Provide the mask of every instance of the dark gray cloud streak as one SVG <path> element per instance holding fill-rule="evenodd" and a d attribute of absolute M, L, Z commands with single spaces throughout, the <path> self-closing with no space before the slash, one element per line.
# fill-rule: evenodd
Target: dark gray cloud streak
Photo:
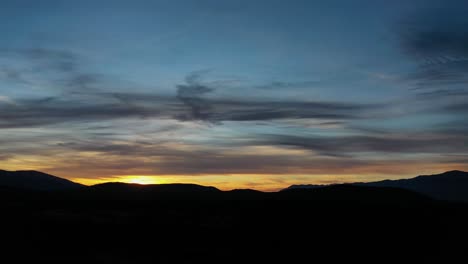
<path fill-rule="evenodd" d="M 23 63 L 14 66 L 7 64 L 0 65 L 0 79 L 8 82 L 25 84 L 35 86 L 43 86 L 39 88 L 59 91 L 64 95 L 96 92 L 105 87 L 110 87 L 118 83 L 109 77 L 88 70 L 89 66 L 86 63 L 86 58 L 80 54 L 71 51 L 63 50 L 40 48 L 31 48 L 29 49 L 0 49 L 0 57 L 16 60 Z"/>
<path fill-rule="evenodd" d="M 320 84 L 320 81 L 312 81 L 292 82 L 274 81 L 270 83 L 269 84 L 257 86 L 256 88 L 266 90 L 272 90 L 293 89 L 301 89 L 306 88 L 304 89 L 310 88 L 318 84 Z"/>
<path fill-rule="evenodd" d="M 203 95 L 214 91 L 214 88 L 209 87 L 200 83 L 200 79 L 201 77 L 200 73 L 192 73 L 186 77 L 186 85 L 177 85 L 177 98 L 189 108 L 189 113 L 185 113 L 177 116 L 178 119 L 185 120 L 208 120 L 210 117 L 210 113 L 212 109 L 211 103 L 202 97 Z"/>
<path fill-rule="evenodd" d="M 373 163 L 367 161 L 357 160 L 350 157 L 336 159 L 320 158 L 312 155 L 308 157 L 285 154 L 265 154 L 253 153 L 249 155 L 232 153 L 226 153 L 223 148 L 217 149 L 201 150 L 194 146 L 189 150 L 179 150 L 162 145 L 149 142 L 106 143 L 95 141 L 82 141 L 78 142 L 64 142 L 50 148 L 60 149 L 69 154 L 71 149 L 75 153 L 91 152 L 103 154 L 97 157 L 103 157 L 100 161 L 77 157 L 68 164 L 64 164 L 63 167 L 69 169 L 79 164 L 91 167 L 95 169 L 112 170 L 125 170 L 143 168 L 151 168 L 155 173 L 178 174 L 223 174 L 227 171 L 234 173 L 282 173 L 287 173 L 293 168 L 294 172 L 317 170 L 318 171 L 328 167 L 337 169 L 362 167 Z M 58 166 L 55 170 L 62 170 Z"/>
<path fill-rule="evenodd" d="M 71 52 L 63 50 L 59 50 L 39 48 L 31 48 L 33 49 L 17 50 L 15 51 L 18 55 L 27 57 L 33 61 L 35 61 L 42 66 L 47 66 L 53 69 L 63 72 L 71 72 L 76 70 L 78 62 L 78 56 Z"/>
<path fill-rule="evenodd" d="M 320 119 L 355 119 L 364 118 L 366 111 L 376 109 L 379 105 L 346 103 L 340 102 L 329 102 L 274 100 L 249 99 L 247 98 L 239 99 L 207 98 L 206 96 L 216 91 L 216 87 L 201 83 L 201 74 L 197 72 L 189 75 L 186 79 L 186 84 L 177 86 L 177 98 L 188 107 L 190 112 L 175 116 L 177 119 L 182 120 L 206 121 L 215 123 L 225 121 L 256 121 L 282 119 L 305 119 L 309 118 Z M 283 86 L 287 83 L 277 83 L 277 85 Z"/>
<path fill-rule="evenodd" d="M 136 94 L 103 93 L 93 95 L 98 97 L 92 101 L 82 101 L 78 99 L 50 98 L 19 100 L 13 105 L 0 102 L 0 127 L 4 128 L 13 127 L 24 127 L 48 125 L 66 122 L 77 122 L 100 121 L 129 118 L 156 118 L 177 119 L 183 121 L 204 121 L 216 123 L 226 121 L 254 121 L 288 119 L 362 119 L 367 118 L 367 112 L 378 107 L 374 105 L 354 104 L 330 102 L 273 101 L 253 101 L 210 99 L 201 99 L 197 93 L 192 98 L 193 89 L 186 93 L 183 100 L 178 97 Z"/>
<path fill-rule="evenodd" d="M 111 76 L 85 71 L 84 59 L 76 53 L 60 50 L 37 48 L 14 50 L 0 50 L 1 55 L 21 58 L 35 70 L 35 74 L 49 76 L 44 85 L 62 93 L 51 97 L 30 99 L 21 98 L 15 100 L 15 105 L 0 102 L 0 128 L 32 127 L 74 122 L 103 121 L 116 119 L 135 118 L 151 118 L 174 119 L 182 121 L 200 121 L 219 124 L 225 121 L 256 121 L 286 119 L 359 119 L 368 117 L 367 112 L 378 107 L 377 105 L 336 102 L 299 101 L 263 99 L 257 96 L 252 99 L 246 97 L 234 99 L 216 98 L 217 85 L 223 85 L 218 82 L 204 83 L 202 78 L 205 71 L 192 72 L 185 79 L 185 84 L 177 84 L 175 96 L 168 95 L 141 93 L 109 92 L 116 89 L 112 86 L 120 84 Z M 32 74 L 31 69 L 27 68 L 2 68 L 2 78 L 26 84 L 27 76 Z M 286 87 L 293 83 L 273 82 L 273 86 Z M 304 82 L 296 85 L 305 85 Z"/>
<path fill-rule="evenodd" d="M 28 127 L 43 126 L 68 122 L 72 123 L 76 122 L 103 121 L 126 118 L 164 117 L 162 110 L 164 106 L 149 108 L 119 103 L 121 102 L 81 102 L 77 100 L 69 100 L 58 98 L 46 98 L 42 99 L 19 100 L 16 105 L 0 104 L 0 128 Z"/>
<path fill-rule="evenodd" d="M 415 133 L 408 133 L 406 134 L 394 135 L 388 134 L 384 136 L 369 136 L 365 135 L 353 136 L 304 136 L 282 135 L 275 135 L 267 134 L 258 136 L 255 142 L 267 145 L 286 146 L 295 147 L 313 151 L 325 156 L 343 157 L 350 156 L 359 153 L 375 152 L 384 153 L 405 153 L 409 154 L 418 153 L 424 154 L 437 153 L 449 153 L 464 152 L 468 151 L 468 137 L 457 135 L 456 137 L 452 135 L 441 133 L 433 135 L 427 135 Z"/>
<path fill-rule="evenodd" d="M 90 167 L 98 171 L 132 170 L 144 168 L 148 174 L 148 169 L 154 173 L 187 175 L 194 174 L 223 174 L 227 172 L 234 173 L 318 173 L 332 169 L 338 171 L 371 169 L 375 174 L 376 167 L 382 166 L 381 170 L 392 170 L 392 166 L 398 171 L 402 164 L 415 166 L 420 160 L 409 160 L 402 158 L 398 160 L 364 159 L 357 157 L 351 154 L 370 151 L 374 152 L 416 154 L 443 154 L 442 157 L 432 157 L 440 162 L 463 162 L 467 160 L 462 157 L 450 158 L 453 147 L 457 143 L 455 139 L 446 140 L 441 138 L 434 140 L 427 138 L 414 141 L 402 139 L 391 139 L 371 137 L 336 137 L 322 138 L 275 135 L 256 135 L 258 139 L 251 135 L 251 141 L 240 145 L 227 147 L 232 151 L 226 152 L 224 148 L 198 149 L 196 144 L 189 149 L 179 150 L 171 147 L 149 142 L 125 142 L 117 143 L 94 141 L 65 142 L 49 147 L 59 154 L 61 149 L 63 153 L 101 153 L 94 159 L 90 159 L 85 156 L 77 155 L 66 164 L 59 164 L 53 169 L 66 171 L 77 166 Z M 248 154 L 231 152 L 239 147 L 266 144 L 275 146 L 301 148 L 320 153 L 316 155 L 292 155 L 288 153 L 254 153 Z M 457 149 L 462 152 L 467 149 Z"/>
<path fill-rule="evenodd" d="M 468 9 L 467 5 L 457 6 L 451 7 L 447 4 L 447 9 L 443 8 L 437 11 L 425 12 L 420 13 L 402 25 L 400 35 L 400 39 L 403 50 L 406 54 L 417 61 L 420 65 L 419 70 L 409 76 L 410 80 L 416 81 L 416 89 L 424 89 L 433 88 L 433 86 L 463 84 L 468 83 L 468 16 L 466 16 Z"/>
<path fill-rule="evenodd" d="M 54 81 L 53 85 L 66 88 L 60 96 L 56 96 L 36 99 L 17 99 L 14 106 L 0 101 L 0 128 L 30 127 L 50 125 L 71 122 L 103 121 L 116 119 L 135 118 L 153 118 L 174 119 L 182 121 L 202 121 L 212 123 L 221 123 L 225 121 L 256 121 L 286 119 L 363 119 L 369 116 L 368 112 L 379 107 L 378 105 L 334 102 L 299 101 L 262 99 L 257 96 L 253 99 L 243 98 L 233 99 L 216 98 L 210 95 L 215 93 L 217 88 L 202 82 L 202 72 L 195 72 L 187 76 L 184 84 L 176 85 L 176 96 L 142 93 L 107 92 L 105 88 L 113 83 L 111 77 L 94 73 L 86 73 L 80 70 L 79 56 L 68 52 L 40 49 L 15 51 L 33 61 L 39 60 L 49 66 L 42 70 L 54 70 L 58 73 L 65 73 L 64 78 Z"/>

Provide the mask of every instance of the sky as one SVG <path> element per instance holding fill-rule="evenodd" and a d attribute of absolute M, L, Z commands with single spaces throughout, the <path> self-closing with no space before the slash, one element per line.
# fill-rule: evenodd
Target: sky
<path fill-rule="evenodd" d="M 187 182 L 214 186 L 222 189 L 251 188 L 270 192 L 295 184 L 322 184 L 404 178 L 456 169 L 468 171 L 468 12 L 468 1 L 403 0 L 310 1 L 246 0 L 90 1 L 42 0 L 2 0 L 0 6 L 0 170 L 38 170 L 85 184 L 115 181 L 142 183 Z"/>

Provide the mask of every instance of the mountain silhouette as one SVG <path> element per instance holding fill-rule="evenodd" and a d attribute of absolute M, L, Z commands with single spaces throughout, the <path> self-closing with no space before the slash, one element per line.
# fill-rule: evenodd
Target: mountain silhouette
<path fill-rule="evenodd" d="M 468 172 L 453 170 L 455 171 L 450 171 L 439 174 L 431 175 L 424 175 L 409 179 L 389 180 L 365 183 L 358 183 L 358 185 L 381 187 L 389 187 L 400 188 L 414 191 L 434 198 L 440 200 L 463 201 L 468 202 Z"/>
<path fill-rule="evenodd" d="M 221 193 L 220 189 L 210 186 L 205 186 L 194 184 L 177 183 L 171 184 L 151 184 L 145 185 L 130 183 L 112 182 L 108 182 L 87 187 L 87 192 L 96 197 L 103 197 L 113 199 L 136 199 L 140 200 L 168 198 L 173 199 L 209 199 Z"/>
<path fill-rule="evenodd" d="M 385 187 L 398 188 L 413 191 L 433 198 L 438 200 L 457 201 L 461 201 L 468 202 L 468 172 L 454 170 L 439 174 L 429 175 L 423 175 L 408 179 L 388 180 L 373 182 L 364 182 L 352 183 L 351 185 L 357 186 L 378 187 Z M 292 185 L 281 191 L 285 191 L 297 189 L 319 189 L 327 187 L 341 185 Z"/>
<path fill-rule="evenodd" d="M 89 187 L 96 190 L 107 191 L 111 192 L 114 191 L 120 192 L 123 191 L 133 192 L 131 191 L 149 191 L 168 192 L 173 193 L 196 192 L 220 192 L 220 190 L 214 187 L 210 186 L 205 186 L 194 184 L 177 183 L 169 184 L 146 184 L 146 185 L 130 183 L 112 182 L 97 184 Z"/>
<path fill-rule="evenodd" d="M 28 190 L 47 191 L 72 190 L 83 188 L 85 186 L 80 184 L 61 178 L 44 173 L 36 171 L 8 171 L 0 170 L 0 186 L 3 187 L 22 189 Z"/>
<path fill-rule="evenodd" d="M 222 192 L 224 198 L 233 199 L 244 199 L 272 197 L 271 193 L 267 194 L 259 191 L 247 189 L 243 190 L 232 190 L 224 193 L 215 187 L 181 183 L 167 184 L 155 184 L 145 185 L 115 182 L 104 183 L 91 186 L 86 186 L 61 178 L 37 171 L 8 171 L 0 170 L 0 188 L 5 192 L 7 188 L 40 191 L 86 190 L 91 192 L 109 196 L 124 194 L 144 198 L 160 196 L 170 197 L 189 197 L 208 198 L 214 195 L 220 196 Z M 354 192 L 351 186 L 359 187 L 390 188 L 390 190 L 384 189 L 379 189 L 380 194 L 389 193 L 396 193 L 395 189 L 402 189 L 418 193 L 438 200 L 459 201 L 468 202 L 468 172 L 454 170 L 439 174 L 431 175 L 424 175 L 409 179 L 387 180 L 372 182 L 360 182 L 348 184 L 316 185 L 292 185 L 280 191 L 282 197 L 299 197 L 306 193 L 302 191 L 292 191 L 296 190 L 318 190 L 314 192 L 307 192 L 308 199 L 312 197 L 319 200 L 325 197 L 320 198 L 323 192 L 332 195 L 328 198 L 336 199 L 348 192 Z M 368 192 L 372 189 L 360 189 L 361 192 Z M 335 191 L 340 194 L 333 198 Z M 358 197 L 357 193 L 352 197 Z"/>
<path fill-rule="evenodd" d="M 466 173 L 455 171 L 433 176 L 423 176 L 408 180 L 376 182 L 381 185 L 397 182 L 399 186 L 373 186 L 362 183 L 290 188 L 277 192 L 264 192 L 248 189 L 222 191 L 214 187 L 191 184 L 162 184 L 144 185 L 114 182 L 85 186 L 39 172 L 9 172 L 1 171 L 0 200 L 2 239 L 7 242 L 2 251 L 2 259 L 14 258 L 14 263 L 47 261 L 61 263 L 65 260 L 69 263 L 212 263 L 227 259 L 227 263 L 252 262 L 299 262 L 312 257 L 311 252 L 330 261 L 370 260 L 374 262 L 384 258 L 393 262 L 410 259 L 416 262 L 435 260 L 442 263 L 453 263 L 467 251 L 466 243 L 461 243 L 468 235 L 468 203 L 441 201 L 402 187 L 414 181 L 420 186 L 420 181 L 432 183 L 435 188 L 448 188 L 447 178 L 462 186 Z"/>
<path fill-rule="evenodd" d="M 393 187 L 386 187 L 365 186 L 350 184 L 340 184 L 338 185 L 323 186 L 320 188 L 294 188 L 286 189 L 278 193 L 279 198 L 283 200 L 297 200 L 301 201 L 305 200 L 320 201 L 333 201 L 342 203 L 357 202 L 364 204 L 402 204 L 412 202 L 418 203 L 431 201 L 432 199 L 422 194 L 409 190 Z"/>
<path fill-rule="evenodd" d="M 281 190 L 281 191 L 285 191 L 295 189 L 313 189 L 326 187 L 331 186 L 336 184 L 323 185 L 311 184 L 295 184 L 286 188 Z"/>

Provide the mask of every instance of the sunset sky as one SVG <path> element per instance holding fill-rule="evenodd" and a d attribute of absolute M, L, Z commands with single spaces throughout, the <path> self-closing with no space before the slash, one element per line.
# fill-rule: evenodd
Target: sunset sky
<path fill-rule="evenodd" d="M 37 170 L 86 184 L 113 181 L 148 183 L 187 182 L 215 186 L 221 189 L 248 188 L 275 190 L 294 184 L 319 184 L 403 178 L 452 170 L 468 170 L 468 1 L 396 0 L 322 1 L 276 0 L 118 1 L 1 0 L 0 8 L 0 170 Z"/>

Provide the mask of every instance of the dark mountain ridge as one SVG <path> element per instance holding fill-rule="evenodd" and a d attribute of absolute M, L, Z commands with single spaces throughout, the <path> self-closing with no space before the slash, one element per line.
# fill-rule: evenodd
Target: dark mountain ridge
<path fill-rule="evenodd" d="M 434 198 L 439 200 L 460 201 L 468 202 L 468 172 L 454 170 L 439 174 L 431 175 L 424 175 L 409 179 L 387 180 L 375 182 L 363 183 L 356 183 L 356 185 L 365 186 L 400 188 L 417 192 Z"/>
<path fill-rule="evenodd" d="M 221 192 L 220 190 L 214 187 L 210 186 L 205 186 L 194 184 L 181 183 L 161 184 L 144 184 L 146 185 L 130 183 L 112 182 L 107 183 L 98 184 L 88 187 L 94 190 L 98 190 L 112 192 L 120 192 L 125 191 L 129 192 L 142 191 L 149 191 L 168 192 L 173 193 L 196 192 Z"/>
<path fill-rule="evenodd" d="M 27 170 L 29 171 L 8 171 L 0 170 L 0 186 L 5 187 L 21 189 L 27 190 L 44 191 L 75 190 L 86 187 L 85 186 L 71 181 L 44 173 L 37 171 Z"/>
<path fill-rule="evenodd" d="M 324 186 L 317 188 L 292 188 L 277 192 L 262 192 L 248 189 L 242 190 L 221 191 L 215 188 L 192 184 L 176 184 L 144 185 L 120 183 L 104 183 L 68 191 L 35 190 L 0 185 L 1 213 L 0 223 L 4 228 L 1 238 L 8 242 L 2 251 L 3 259 L 13 258 L 12 263 L 37 262 L 44 260 L 49 263 L 119 263 L 218 263 L 221 259 L 227 263 L 252 262 L 300 262 L 314 254 L 314 260 L 321 256 L 328 262 L 335 260 L 343 261 L 366 260 L 373 263 L 382 257 L 394 263 L 408 258 L 416 263 L 429 260 L 445 263 L 456 263 L 455 259 L 463 258 L 468 249 L 464 241 L 468 235 L 468 204 L 438 201 L 412 191 L 393 187 L 380 187 L 351 184 Z M 55 178 L 39 177 L 48 181 Z"/>
<path fill-rule="evenodd" d="M 365 193 L 374 198 L 378 197 L 388 199 L 391 192 L 400 198 L 408 195 L 408 199 L 419 200 L 430 197 L 439 200 L 468 202 L 468 172 L 459 171 L 455 170 L 433 175 L 424 175 L 409 179 L 387 180 L 372 182 L 362 182 L 346 184 L 318 185 L 293 185 L 280 191 L 278 196 L 274 193 L 267 193 L 255 190 L 240 190 L 223 191 L 211 186 L 203 186 L 195 184 L 176 183 L 172 184 L 155 184 L 145 185 L 115 182 L 104 183 L 91 186 L 86 186 L 61 178 L 37 171 L 6 171 L 0 170 L 0 186 L 3 193 L 10 192 L 14 189 L 30 191 L 82 191 L 96 195 L 100 195 L 120 197 L 124 196 L 133 198 L 182 197 L 215 198 L 242 199 L 262 199 L 275 196 L 290 199 L 326 199 L 344 199 L 363 197 Z"/>
<path fill-rule="evenodd" d="M 461 201 L 468 202 L 468 172 L 455 170 L 449 171 L 440 174 L 428 175 L 423 175 L 408 179 L 388 180 L 373 182 L 365 182 L 351 183 L 346 185 L 377 187 L 387 187 L 403 189 L 419 193 L 438 200 L 457 201 Z M 315 189 L 333 186 L 337 186 L 337 184 L 331 185 L 293 185 L 281 191 L 295 189 Z"/>

